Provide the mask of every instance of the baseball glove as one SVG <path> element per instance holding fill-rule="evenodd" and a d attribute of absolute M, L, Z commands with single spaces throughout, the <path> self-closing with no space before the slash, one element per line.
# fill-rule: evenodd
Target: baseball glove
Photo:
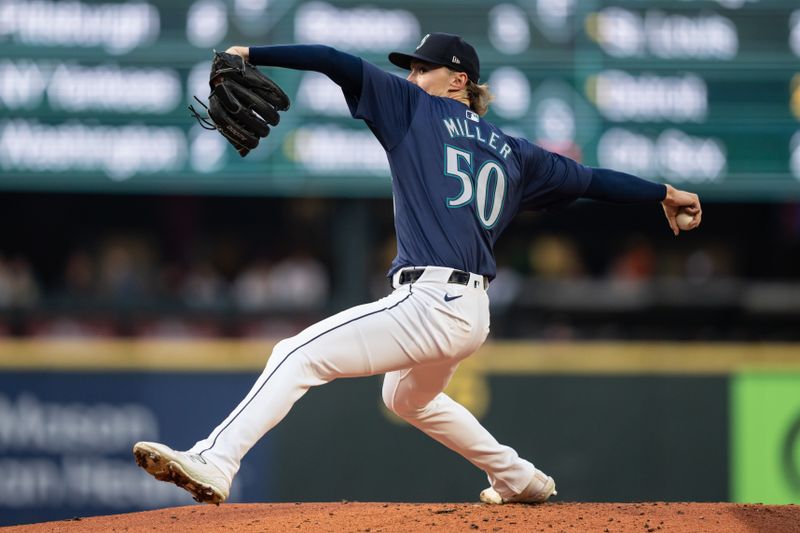
<path fill-rule="evenodd" d="M 237 150 L 242 157 L 257 147 L 261 138 L 265 138 L 270 133 L 270 126 L 276 126 L 280 119 L 278 111 L 286 111 L 290 105 L 289 98 L 279 86 L 241 56 L 222 52 L 215 52 L 212 63 L 209 84 L 211 89 L 207 106 L 194 97 L 207 111 L 208 117 L 202 117 L 192 106 L 188 108 L 204 129 L 219 131 Z"/>

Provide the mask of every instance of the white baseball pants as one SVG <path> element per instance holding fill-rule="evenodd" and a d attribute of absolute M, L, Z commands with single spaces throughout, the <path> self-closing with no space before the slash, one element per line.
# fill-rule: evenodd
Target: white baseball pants
<path fill-rule="evenodd" d="M 468 285 L 448 283 L 452 268 L 427 267 L 419 279 L 410 284 L 399 285 L 396 273 L 393 293 L 375 302 L 348 309 L 309 327 L 297 335 L 276 344 L 263 372 L 245 398 L 207 438 L 198 442 L 188 451 L 200 454 L 218 466 L 231 481 L 239 469 L 241 459 L 257 441 L 286 415 L 294 404 L 310 387 L 324 384 L 338 378 L 386 374 L 383 387 L 383 399 L 390 410 L 486 472 L 493 488 L 505 498 L 520 493 L 532 479 L 535 469 L 531 463 L 520 458 L 512 448 L 499 444 L 468 410 L 442 392 L 461 361 L 479 348 L 489 333 L 489 304 L 482 277 L 472 273 Z"/>

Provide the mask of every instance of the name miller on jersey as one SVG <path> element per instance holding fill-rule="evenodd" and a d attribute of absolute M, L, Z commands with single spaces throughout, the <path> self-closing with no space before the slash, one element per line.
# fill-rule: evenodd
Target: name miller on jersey
<path fill-rule="evenodd" d="M 476 140 L 491 147 L 505 160 L 511 152 L 511 148 L 505 141 L 499 149 L 496 142 L 503 137 L 490 130 L 488 140 L 478 124 L 470 124 L 467 119 L 461 119 L 454 117 L 443 119 L 444 124 L 451 139 L 461 137 Z M 469 115 L 469 119 L 474 120 Z"/>

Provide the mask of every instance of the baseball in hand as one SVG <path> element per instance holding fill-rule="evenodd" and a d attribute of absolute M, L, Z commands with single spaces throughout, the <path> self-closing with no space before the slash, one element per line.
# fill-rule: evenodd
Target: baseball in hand
<path fill-rule="evenodd" d="M 694 220 L 694 217 L 685 211 L 680 211 L 676 217 L 676 223 L 680 230 L 686 231 L 691 229 L 691 225 Z"/>

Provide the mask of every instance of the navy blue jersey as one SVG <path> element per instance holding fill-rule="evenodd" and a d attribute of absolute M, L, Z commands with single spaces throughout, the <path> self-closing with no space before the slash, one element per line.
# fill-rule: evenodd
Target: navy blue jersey
<path fill-rule="evenodd" d="M 464 104 L 451 98 L 431 96 L 415 85 L 364 61 L 362 87 L 360 97 L 345 93 L 353 117 L 363 119 L 386 150 L 391 170 L 398 252 L 391 266 L 390 274 L 405 266 L 444 266 L 494 277 L 496 269 L 493 247 L 498 237 L 521 208 L 546 209 L 565 206 L 582 195 L 592 178 L 592 169 L 559 155 L 551 153 L 524 139 L 507 136 L 497 127 L 481 118 Z"/>

